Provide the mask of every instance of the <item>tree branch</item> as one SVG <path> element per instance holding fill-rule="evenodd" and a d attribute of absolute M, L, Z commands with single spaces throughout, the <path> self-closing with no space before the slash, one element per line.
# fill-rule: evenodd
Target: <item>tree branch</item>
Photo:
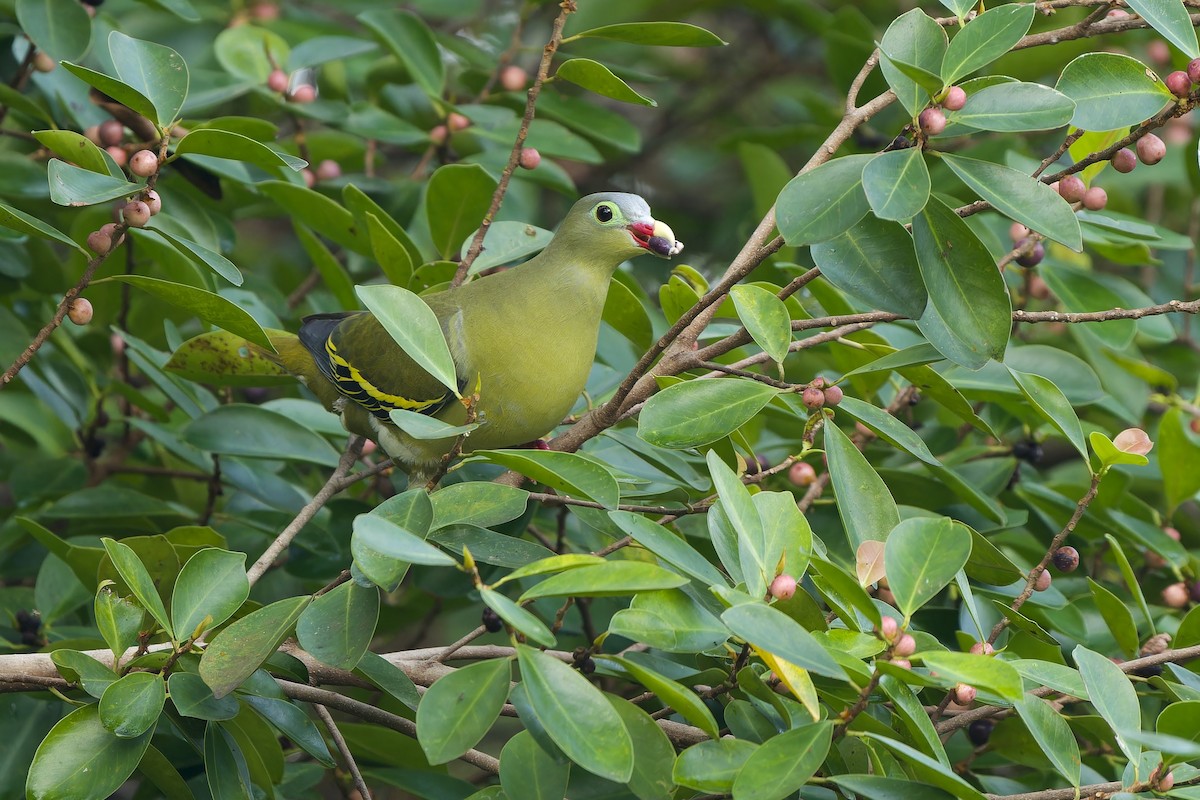
<path fill-rule="evenodd" d="M 312 703 L 313 708 L 317 715 L 325 726 L 334 742 L 354 780 L 355 785 L 363 800 L 371 800 L 371 795 L 359 768 L 343 736 L 325 705 L 318 703 Z"/>

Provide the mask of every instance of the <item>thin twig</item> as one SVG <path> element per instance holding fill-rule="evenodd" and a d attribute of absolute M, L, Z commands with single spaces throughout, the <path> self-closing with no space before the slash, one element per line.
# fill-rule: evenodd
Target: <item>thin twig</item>
<path fill-rule="evenodd" d="M 312 707 L 328 731 L 354 780 L 355 785 L 363 800 L 371 800 L 371 795 L 359 768 L 349 747 L 327 708 L 322 703 L 312 703 Z"/>

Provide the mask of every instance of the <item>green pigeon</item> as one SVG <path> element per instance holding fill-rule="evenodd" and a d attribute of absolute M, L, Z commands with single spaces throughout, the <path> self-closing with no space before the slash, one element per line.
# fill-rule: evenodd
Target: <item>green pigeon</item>
<path fill-rule="evenodd" d="M 518 446 L 540 439 L 564 419 L 582 392 L 594 359 L 600 322 L 611 277 L 621 262 L 648 252 L 668 259 L 684 248 L 667 225 L 654 219 L 645 200 L 635 194 L 608 192 L 588 195 L 576 203 L 544 250 L 520 266 L 422 297 L 441 324 L 455 365 L 460 392 L 466 397 L 478 393 L 475 411 L 478 427 L 464 440 L 464 451 Z M 305 318 L 297 336 L 272 336 L 278 354 L 269 356 L 306 385 L 330 411 L 339 414 L 346 429 L 376 441 L 408 474 L 414 484 L 433 474 L 456 439 L 417 440 L 395 426 L 389 412 L 405 408 L 457 426 L 467 421 L 467 408 L 439 381 L 408 356 L 370 312 L 316 314 Z"/>

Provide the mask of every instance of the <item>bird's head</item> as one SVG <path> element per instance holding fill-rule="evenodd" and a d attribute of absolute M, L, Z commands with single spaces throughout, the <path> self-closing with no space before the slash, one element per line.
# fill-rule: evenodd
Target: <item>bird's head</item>
<path fill-rule="evenodd" d="M 589 248 L 602 251 L 624 259 L 650 252 L 660 257 L 669 258 L 683 250 L 683 244 L 676 239 L 670 227 L 652 217 L 647 202 L 640 196 L 628 193 L 606 192 L 585 196 L 574 205 L 563 224 L 561 232 L 572 238 L 585 239 Z"/>

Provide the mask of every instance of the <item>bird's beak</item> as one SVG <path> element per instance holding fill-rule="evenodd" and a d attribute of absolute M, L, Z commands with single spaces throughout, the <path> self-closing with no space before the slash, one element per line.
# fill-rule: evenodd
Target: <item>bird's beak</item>
<path fill-rule="evenodd" d="M 677 241 L 673 232 L 669 226 L 660 221 L 650 219 L 631 223 L 628 229 L 636 245 L 664 258 L 669 258 L 681 252 L 684 246 L 682 242 Z"/>

